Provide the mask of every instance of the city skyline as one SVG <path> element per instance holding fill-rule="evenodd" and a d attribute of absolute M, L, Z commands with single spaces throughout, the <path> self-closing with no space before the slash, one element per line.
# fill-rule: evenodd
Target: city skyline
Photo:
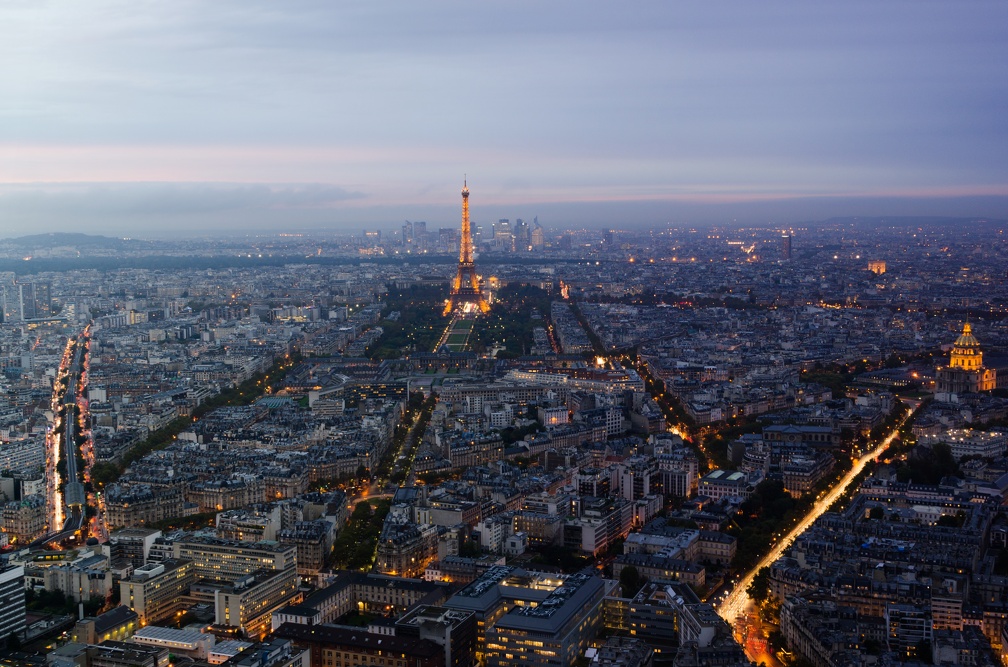
<path fill-rule="evenodd" d="M 446 226 L 458 221 L 454 193 L 465 172 L 481 195 L 473 204 L 474 223 L 535 214 L 552 227 L 795 223 L 839 216 L 932 215 L 1008 218 L 1008 132 L 998 114 L 1008 100 L 1003 72 L 1008 62 L 1004 4 L 847 3 L 826 7 L 733 3 L 717 8 L 648 3 L 630 12 L 602 3 L 475 7 L 458 3 L 341 7 L 310 3 L 278 8 L 263 4 L 176 5 L 138 9 L 104 2 L 83 7 L 60 3 L 6 7 L 0 15 L 0 56 L 17 65 L 0 74 L 0 236 L 86 228 L 101 233 L 161 236 L 208 231 L 356 230 L 423 218 Z"/>

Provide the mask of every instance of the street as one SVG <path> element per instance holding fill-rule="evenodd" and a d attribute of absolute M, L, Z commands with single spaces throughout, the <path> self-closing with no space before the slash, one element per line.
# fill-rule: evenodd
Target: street
<path fill-rule="evenodd" d="M 749 616 L 753 611 L 752 602 L 747 591 L 756 574 L 763 568 L 769 566 L 784 554 L 791 544 L 840 498 L 869 462 L 879 457 L 898 435 L 899 429 L 913 413 L 915 408 L 909 408 L 903 418 L 883 440 L 874 448 L 855 461 L 851 469 L 832 487 L 819 497 L 808 513 L 788 532 L 774 543 L 770 550 L 751 570 L 741 577 L 723 601 L 714 603 L 718 612 L 725 620 L 734 625 L 740 616 Z M 750 659 L 766 661 L 766 654 L 749 655 Z M 736 627 L 736 635 L 741 628 Z"/>

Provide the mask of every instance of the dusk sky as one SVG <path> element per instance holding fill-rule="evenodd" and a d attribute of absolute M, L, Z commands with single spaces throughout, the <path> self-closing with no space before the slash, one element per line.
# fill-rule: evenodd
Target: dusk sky
<path fill-rule="evenodd" d="M 392 228 L 408 218 L 439 226 L 457 225 L 463 174 L 468 174 L 474 223 L 537 215 L 545 227 L 590 226 L 635 227 L 691 223 L 791 223 L 843 215 L 946 215 L 1008 218 L 1008 13 L 1007 2 L 591 2 L 138 2 L 14 0 L 0 8 L 0 237 L 59 230 L 145 236 L 280 230 Z"/>

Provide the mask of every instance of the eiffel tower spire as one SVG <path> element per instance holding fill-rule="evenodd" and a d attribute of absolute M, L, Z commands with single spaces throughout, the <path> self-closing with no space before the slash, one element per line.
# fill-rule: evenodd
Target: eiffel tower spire
<path fill-rule="evenodd" d="M 466 178 L 462 191 L 462 217 L 459 262 L 458 271 L 453 283 L 450 297 L 446 303 L 444 312 L 445 316 L 455 310 L 466 310 L 468 306 L 475 306 L 480 312 L 485 313 L 489 311 L 489 305 L 482 293 L 474 265 L 469 209 L 469 191 Z"/>

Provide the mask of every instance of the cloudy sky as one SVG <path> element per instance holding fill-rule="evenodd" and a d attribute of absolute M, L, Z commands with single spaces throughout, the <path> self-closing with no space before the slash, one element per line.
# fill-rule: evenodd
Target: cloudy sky
<path fill-rule="evenodd" d="M 220 231 L 391 228 L 406 218 L 442 225 L 457 224 L 461 180 L 467 173 L 477 222 L 537 215 L 546 226 L 636 226 L 721 222 L 794 222 L 840 215 L 948 215 L 1008 217 L 1008 3 L 999 1 L 689 2 L 445 2 L 69 1 L 8 0 L 0 10 L 0 236 L 68 230 L 143 236 Z"/>

